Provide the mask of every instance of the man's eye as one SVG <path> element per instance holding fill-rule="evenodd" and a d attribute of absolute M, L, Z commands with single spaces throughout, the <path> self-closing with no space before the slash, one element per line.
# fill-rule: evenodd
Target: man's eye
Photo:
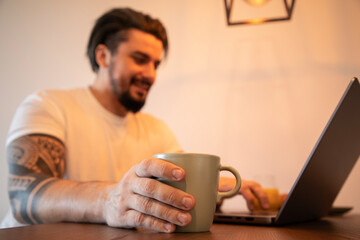
<path fill-rule="evenodd" d="M 133 57 L 134 61 L 138 64 L 145 64 L 147 61 L 147 59 L 140 57 Z"/>

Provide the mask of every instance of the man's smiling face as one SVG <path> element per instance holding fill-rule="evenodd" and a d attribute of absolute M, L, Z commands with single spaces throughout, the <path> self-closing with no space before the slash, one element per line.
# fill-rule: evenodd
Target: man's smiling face
<path fill-rule="evenodd" d="M 112 54 L 109 66 L 109 72 L 111 88 L 113 93 L 121 104 L 130 111 L 136 112 L 140 110 L 145 103 L 148 93 L 156 78 L 156 71 L 161 61 L 163 50 L 162 42 L 154 36 L 148 33 L 134 29 L 130 29 L 127 33 L 127 40 L 119 44 L 116 52 Z"/>

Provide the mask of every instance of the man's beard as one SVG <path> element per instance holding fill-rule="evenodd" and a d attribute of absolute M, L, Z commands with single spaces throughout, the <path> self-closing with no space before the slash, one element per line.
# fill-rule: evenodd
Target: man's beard
<path fill-rule="evenodd" d="M 129 111 L 136 113 L 141 110 L 145 103 L 145 98 L 143 101 L 139 101 L 132 98 L 130 94 L 130 90 L 128 88 L 128 90 L 124 92 L 120 92 L 118 88 L 117 87 L 115 79 L 111 78 L 111 82 L 112 90 L 115 95 L 120 103 Z M 130 80 L 130 85 L 134 83 L 133 82 L 137 80 L 135 77 L 132 77 L 131 82 Z"/>
<path fill-rule="evenodd" d="M 141 101 L 134 100 L 131 96 L 129 90 L 123 93 L 118 96 L 118 101 L 128 110 L 135 113 L 141 110 L 141 109 L 144 105 L 145 104 L 145 100 Z"/>

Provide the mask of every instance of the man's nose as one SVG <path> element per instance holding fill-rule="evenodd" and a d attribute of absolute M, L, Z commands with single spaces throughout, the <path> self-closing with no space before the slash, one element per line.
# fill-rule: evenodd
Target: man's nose
<path fill-rule="evenodd" d="M 146 65 L 143 72 L 143 77 L 144 77 L 150 80 L 154 81 L 156 77 L 156 69 L 154 65 L 155 64 L 150 63 Z"/>

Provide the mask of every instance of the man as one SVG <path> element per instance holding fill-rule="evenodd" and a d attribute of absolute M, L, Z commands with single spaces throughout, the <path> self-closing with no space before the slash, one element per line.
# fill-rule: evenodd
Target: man
<path fill-rule="evenodd" d="M 9 166 L 9 182 L 8 187 L 12 210 L 6 220 L 13 226 L 19 223 L 31 224 L 63 221 L 105 223 L 110 226 L 130 228 L 141 227 L 162 232 L 173 232 L 176 225 L 184 226 L 192 222 L 189 212 L 196 204 L 194 197 L 157 181 L 156 177 L 182 182 L 186 174 L 183 169 L 161 160 L 150 158 L 157 153 L 182 151 L 173 134 L 163 122 L 149 115 L 138 112 L 144 104 L 149 91 L 156 79 L 156 71 L 168 49 L 168 43 L 165 29 L 159 21 L 148 16 L 130 9 L 113 9 L 98 19 L 91 33 L 87 53 L 93 70 L 97 76 L 91 87 L 66 90 L 48 90 L 39 92 L 28 97 L 21 105 L 16 113 L 10 129 L 7 141 L 7 154 Z M 257 183 L 245 181 L 241 190 L 251 210 L 255 196 L 260 199 L 264 208 L 267 208 L 267 199 L 264 192 Z M 220 191 L 226 191 L 233 186 L 233 179 L 221 179 Z"/>

